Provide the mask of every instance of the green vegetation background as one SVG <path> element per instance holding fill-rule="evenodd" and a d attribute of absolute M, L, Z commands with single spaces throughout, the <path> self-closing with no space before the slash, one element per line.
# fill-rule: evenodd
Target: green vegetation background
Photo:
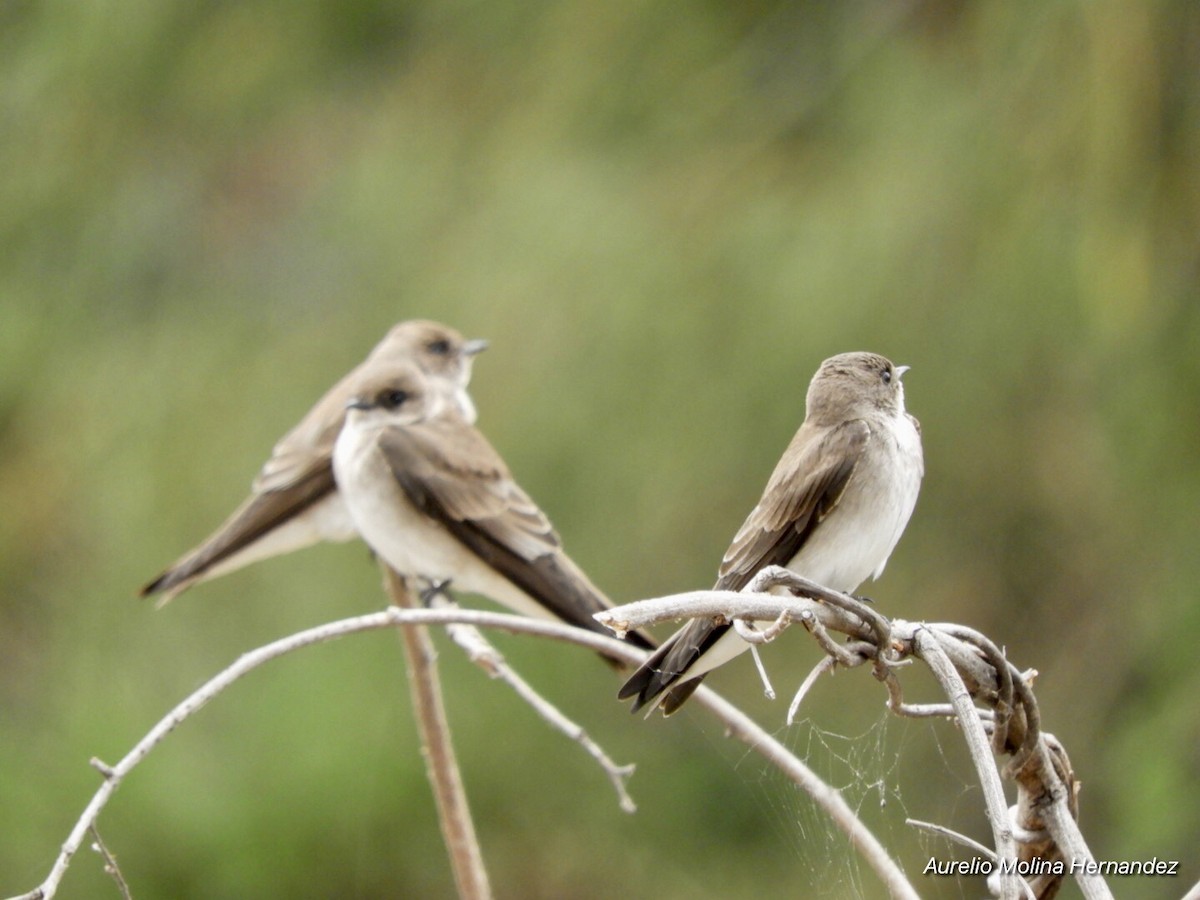
<path fill-rule="evenodd" d="M 575 558 L 619 601 L 710 585 L 720 556 L 801 418 L 806 382 L 822 357 L 873 348 L 909 365 L 908 405 L 923 422 L 928 472 L 917 512 L 883 580 L 864 588 L 888 615 L 969 623 L 1004 644 L 1017 665 L 1036 668 L 1045 725 L 1066 743 L 1083 782 L 1082 823 L 1099 858 L 1181 858 L 1178 881 L 1122 880 L 1120 897 L 1179 896 L 1200 874 L 1199 552 L 1200 324 L 1200 8 L 1194 2 L 859 0 L 844 3 L 454 2 L 51 3 L 16 0 L 0 9 L 0 896 L 38 884 L 97 781 L 88 757 L 114 761 L 179 698 L 246 649 L 303 627 L 381 606 L 377 574 L 360 545 L 313 549 L 195 589 L 161 612 L 133 599 L 135 588 L 204 535 L 237 503 L 274 440 L 397 319 L 431 316 L 493 343 L 475 368 L 480 424 L 557 524 Z M 123 787 L 100 822 L 138 898 L 450 896 L 452 890 L 413 732 L 396 638 L 373 634 L 311 650 L 258 673 L 183 726 Z M 622 760 L 636 762 L 637 816 L 623 815 L 598 770 L 450 649 L 443 654 L 451 713 L 493 878 L 500 897 L 721 897 L 881 895 L 805 802 L 698 713 L 644 722 L 616 704 L 611 673 L 571 649 L 503 639 L 513 661 Z M 953 727 L 888 721 L 880 687 L 863 671 L 821 681 L 806 706 L 814 724 L 786 729 L 745 659 L 712 680 L 832 776 L 917 872 L 928 858 L 966 852 L 908 832 L 905 814 L 988 833 Z M 781 694 L 789 695 L 817 655 L 798 631 L 766 653 Z M 67 876 L 63 898 L 116 895 L 87 851 Z M 915 876 L 924 894 L 957 898 L 958 886 Z M 915 673 L 913 696 L 933 696 Z"/>

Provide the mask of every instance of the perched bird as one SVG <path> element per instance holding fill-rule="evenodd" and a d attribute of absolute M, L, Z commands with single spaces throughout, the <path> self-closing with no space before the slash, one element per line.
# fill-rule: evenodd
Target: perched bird
<path fill-rule="evenodd" d="M 397 363 L 409 362 L 427 376 L 430 388 L 465 420 L 474 422 L 476 411 L 467 391 L 474 356 L 488 346 L 484 340 L 466 340 L 452 328 L 430 321 L 413 320 L 396 324 L 362 362 L 324 395 L 306 416 L 277 443 L 252 485 L 252 493 L 215 532 L 141 589 L 141 596 L 163 593 L 162 604 L 196 583 L 231 572 L 253 562 L 300 549 L 322 541 L 345 542 L 357 534 L 336 488 L 332 467 L 332 450 L 345 418 L 346 403 L 366 378 Z"/>
<path fill-rule="evenodd" d="M 612 605 L 564 551 L 558 535 L 541 509 L 517 484 L 500 456 L 483 435 L 411 365 L 388 365 L 363 382 L 349 403 L 346 423 L 336 443 L 333 461 L 338 488 L 357 531 L 384 562 L 401 575 L 423 580 L 437 591 L 447 586 L 482 595 L 521 613 L 563 621 L 604 635 L 610 633 L 591 617 Z M 652 645 L 643 635 L 633 634 L 633 642 L 647 649 Z"/>
<path fill-rule="evenodd" d="M 761 568 L 777 564 L 833 590 L 852 592 L 869 576 L 878 578 L 908 522 L 916 502 L 924 469 L 919 422 L 906 411 L 901 376 L 908 369 L 874 353 L 852 352 L 825 359 L 811 381 L 806 397 L 806 418 L 777 465 L 760 500 L 736 534 L 721 563 L 715 590 L 742 590 Z M 696 618 L 671 637 L 630 677 L 617 694 L 620 699 L 634 697 L 633 711 L 655 701 L 668 716 L 692 694 L 706 673 L 749 648 L 730 625 Z"/>

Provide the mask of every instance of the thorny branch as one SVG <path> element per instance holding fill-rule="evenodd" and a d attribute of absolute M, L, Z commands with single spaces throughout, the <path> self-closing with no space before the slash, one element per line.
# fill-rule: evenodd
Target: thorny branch
<path fill-rule="evenodd" d="M 1011 757 L 1002 774 L 1016 783 L 1018 799 L 1013 822 L 1004 807 L 1002 790 L 996 791 L 999 775 L 985 739 L 968 743 L 983 784 L 999 856 L 1024 862 L 1070 860 L 1084 864 L 1093 858 L 1076 824 L 1078 785 L 1065 750 L 1053 736 L 1042 732 L 1038 707 L 1030 685 L 1036 672 L 1020 673 L 988 638 L 963 626 L 890 620 L 856 598 L 823 587 L 779 567 L 767 567 L 742 592 L 698 591 L 631 603 L 596 615 L 597 619 L 620 635 L 630 630 L 676 619 L 714 617 L 775 622 L 800 621 L 837 666 L 853 667 L 870 661 L 875 676 L 888 688 L 890 708 L 899 715 L 958 718 L 965 730 L 990 736 L 992 751 Z M 916 658 L 930 665 L 951 702 L 947 704 L 906 705 L 896 667 Z M 1074 876 L 1087 899 L 1112 897 L 1103 879 L 1079 866 Z M 1061 886 L 1062 875 L 1038 874 L 1028 880 L 1037 900 L 1053 898 Z M 1002 898 L 1021 896 L 1018 880 L 1005 878 L 991 887 Z M 771 587 L 786 587 L 791 596 L 761 593 Z M 834 642 L 831 631 L 850 638 L 846 645 Z"/>

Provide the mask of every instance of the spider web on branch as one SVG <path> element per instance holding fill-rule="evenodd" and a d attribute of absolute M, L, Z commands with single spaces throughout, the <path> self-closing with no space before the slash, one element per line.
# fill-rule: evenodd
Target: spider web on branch
<path fill-rule="evenodd" d="M 962 848 L 906 824 L 908 817 L 951 825 L 982 818 L 980 788 L 970 780 L 971 770 L 964 750 L 954 744 L 958 733 L 950 723 L 900 719 L 884 708 L 867 715 L 839 709 L 828 715 L 822 712 L 777 729 L 773 735 L 827 783 L 839 791 L 857 815 L 900 862 L 922 896 L 964 897 L 977 887 L 968 879 L 928 879 L 920 873 L 929 858 L 952 859 L 962 857 Z M 737 763 L 735 769 L 765 811 L 763 817 L 772 833 L 803 867 L 792 886 L 807 896 L 839 898 L 877 898 L 883 887 L 844 836 L 806 794 L 778 770 L 746 752 Z"/>

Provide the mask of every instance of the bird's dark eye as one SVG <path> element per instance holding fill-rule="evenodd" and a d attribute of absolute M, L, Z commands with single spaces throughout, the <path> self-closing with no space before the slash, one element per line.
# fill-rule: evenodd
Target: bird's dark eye
<path fill-rule="evenodd" d="M 892 377 L 892 370 L 888 367 L 886 367 L 881 370 L 881 375 L 882 381 L 886 384 L 890 384 Z"/>
<path fill-rule="evenodd" d="M 427 344 L 428 351 L 436 355 L 442 356 L 447 355 L 450 351 L 450 342 L 445 339 L 438 339 Z"/>
<path fill-rule="evenodd" d="M 379 405 L 386 409 L 396 409 L 405 403 L 409 398 L 408 392 L 398 389 L 384 390 L 379 396 Z"/>

